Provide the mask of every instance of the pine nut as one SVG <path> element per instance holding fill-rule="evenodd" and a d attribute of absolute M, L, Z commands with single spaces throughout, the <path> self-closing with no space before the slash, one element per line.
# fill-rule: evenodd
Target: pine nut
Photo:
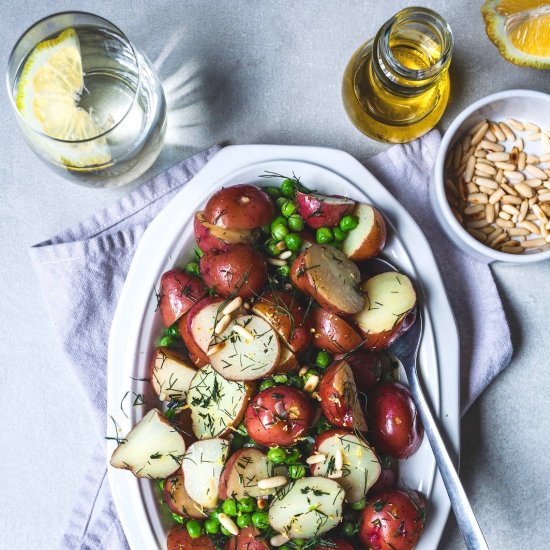
<path fill-rule="evenodd" d="M 223 342 L 222 342 L 210 347 L 206 353 L 207 356 L 209 357 L 221 351 L 225 345 Z"/>
<path fill-rule="evenodd" d="M 455 171 L 458 167 L 459 167 L 461 159 L 462 152 L 460 146 L 459 148 L 459 144 L 454 145 L 453 154 L 452 166 Z"/>
<path fill-rule="evenodd" d="M 522 248 L 533 248 L 540 247 L 546 245 L 546 241 L 545 238 L 539 238 L 537 239 L 527 240 L 521 243 Z"/>
<path fill-rule="evenodd" d="M 474 181 L 477 185 L 486 187 L 494 190 L 498 189 L 498 184 L 494 181 L 492 179 L 476 176 L 474 179 Z"/>
<path fill-rule="evenodd" d="M 512 215 L 518 215 L 519 217 L 520 212 L 517 208 L 509 204 L 505 204 L 501 206 L 502 211 Z"/>
<path fill-rule="evenodd" d="M 494 222 L 495 216 L 495 212 L 494 205 L 490 203 L 488 203 L 487 205 L 486 203 L 485 217 L 488 223 L 490 224 Z"/>
<path fill-rule="evenodd" d="M 280 487 L 288 484 L 288 477 L 280 475 L 282 476 L 276 476 L 262 479 L 258 481 L 257 485 L 259 489 L 272 489 Z"/>
<path fill-rule="evenodd" d="M 488 124 L 488 120 L 484 119 L 477 123 L 468 130 L 468 134 L 473 135 L 483 126 L 486 124 Z"/>
<path fill-rule="evenodd" d="M 529 179 L 524 181 L 523 183 L 530 186 L 532 188 L 536 188 L 541 186 L 542 185 L 542 181 L 540 179 L 534 178 L 533 179 Z"/>
<path fill-rule="evenodd" d="M 543 133 L 541 136 L 541 142 L 543 149 L 546 153 L 550 153 L 550 138 L 547 134 Z"/>
<path fill-rule="evenodd" d="M 503 228 L 510 228 L 514 227 L 515 224 L 512 222 L 508 220 L 502 219 L 498 218 L 495 223 L 499 226 Z"/>
<path fill-rule="evenodd" d="M 481 149 L 474 151 L 474 156 L 478 159 L 485 159 L 487 155 L 487 152 Z"/>
<path fill-rule="evenodd" d="M 490 246 L 494 248 L 495 247 L 499 244 L 503 242 L 507 239 L 507 235 L 506 232 L 503 232 L 495 239 L 490 244 Z M 506 222 L 502 220 L 496 220 L 498 224 L 498 221 L 502 221 L 502 223 L 512 223 L 510 222 Z"/>
<path fill-rule="evenodd" d="M 298 373 L 299 376 L 304 376 L 308 371 L 309 370 L 308 367 L 305 366 L 301 368 Z"/>
<path fill-rule="evenodd" d="M 521 198 L 517 196 L 508 195 L 504 195 L 502 198 L 501 203 L 506 204 L 520 204 L 523 202 Z"/>
<path fill-rule="evenodd" d="M 291 539 L 284 533 L 279 533 L 279 534 L 272 537 L 271 536 L 270 542 L 271 546 L 278 547 L 282 546 Z"/>
<path fill-rule="evenodd" d="M 487 154 L 486 158 L 491 161 L 509 161 L 510 157 L 510 154 L 505 152 L 492 152 Z"/>
<path fill-rule="evenodd" d="M 516 120 L 511 118 L 508 118 L 506 119 L 509 125 L 518 131 L 519 131 L 523 132 L 525 129 L 524 125 L 520 122 Z"/>
<path fill-rule="evenodd" d="M 243 308 L 246 310 L 250 310 L 251 306 L 248 302 L 244 302 L 243 304 Z"/>
<path fill-rule="evenodd" d="M 488 226 L 490 222 L 488 222 L 483 216 L 483 219 L 475 220 L 466 222 L 466 227 L 472 228 L 476 229 Z M 305 390 L 305 385 L 304 388 Z"/>
<path fill-rule="evenodd" d="M 500 144 L 494 143 L 491 141 L 486 140 L 482 140 L 479 144 L 480 147 L 487 150 L 495 152 L 502 152 L 505 150 L 504 146 Z M 489 155 L 486 157 L 489 158 Z M 493 159 L 488 159 L 491 160 Z"/>
<path fill-rule="evenodd" d="M 220 335 L 228 326 L 232 319 L 230 315 L 226 313 L 218 323 L 217 321 L 214 332 L 216 335 Z"/>
<path fill-rule="evenodd" d="M 518 183 L 515 187 L 516 191 L 521 195 L 526 198 L 530 198 L 534 197 L 534 192 L 532 188 L 527 185 L 523 183 Z"/>
<path fill-rule="evenodd" d="M 239 529 L 233 520 L 228 516 L 224 513 L 220 513 L 219 515 L 218 513 L 218 519 L 221 525 L 228 531 L 233 535 L 237 536 L 239 533 Z"/>
<path fill-rule="evenodd" d="M 267 258 L 266 261 L 271 265 L 277 266 L 280 267 L 288 265 L 286 264 L 288 263 L 284 260 L 277 258 Z"/>
<path fill-rule="evenodd" d="M 474 164 L 475 170 L 487 175 L 496 175 L 498 171 L 494 167 L 484 163 L 483 163 L 478 162 Z M 473 158 L 475 163 L 475 157 L 470 157 Z M 498 166 L 498 163 L 495 164 Z M 512 168 L 513 170 L 513 166 L 512 164 Z"/>
<path fill-rule="evenodd" d="M 523 125 L 525 129 L 526 130 L 537 133 L 540 133 L 541 131 L 540 127 L 532 123 L 528 122 L 523 122 Z"/>
<path fill-rule="evenodd" d="M 479 127 L 472 136 L 471 143 L 471 144 L 475 146 L 479 144 L 483 138 L 489 126 L 488 122 L 484 121 Z"/>
<path fill-rule="evenodd" d="M 475 193 L 479 192 L 479 188 L 476 183 L 472 182 L 471 182 L 466 185 L 466 186 L 468 193 Z"/>
<path fill-rule="evenodd" d="M 492 227 L 488 226 L 489 227 L 482 228 L 478 230 L 472 230 L 474 231 L 478 231 L 482 233 L 487 236 L 491 234 L 494 230 L 496 228 Z"/>
<path fill-rule="evenodd" d="M 527 159 L 525 152 L 521 151 L 518 158 L 518 162 L 517 164 L 518 170 L 522 171 L 525 169 L 526 165 L 526 157 Z"/>
<path fill-rule="evenodd" d="M 479 189 L 479 191 L 488 195 L 490 195 L 493 193 L 494 189 L 494 187 L 489 188 L 491 187 L 480 186 Z"/>
<path fill-rule="evenodd" d="M 477 205 L 471 205 L 465 208 L 464 210 L 464 214 L 468 215 L 472 215 L 481 212 L 483 212 L 485 209 L 484 205 L 480 204 L 475 204 Z M 491 202 L 491 198 L 489 198 L 489 202 Z"/>
<path fill-rule="evenodd" d="M 484 243 L 487 239 L 487 235 L 481 231 L 477 229 L 470 228 L 466 228 L 466 231 L 471 235 L 478 240 Z"/>
<path fill-rule="evenodd" d="M 523 228 L 515 227 L 517 228 L 511 228 L 508 230 L 508 234 L 512 236 L 526 236 L 530 234 L 530 233 L 527 229 Z"/>
<path fill-rule="evenodd" d="M 471 136 L 468 134 L 463 138 L 462 143 L 462 149 L 463 153 L 465 153 L 469 150 L 471 143 Z"/>
<path fill-rule="evenodd" d="M 514 143 L 514 144 L 518 149 L 521 153 L 523 151 L 524 147 L 524 143 L 522 138 L 517 138 Z"/>
<path fill-rule="evenodd" d="M 507 184 L 507 183 L 503 181 L 500 185 L 509 195 L 516 196 L 518 195 L 517 191 L 512 187 Z"/>
<path fill-rule="evenodd" d="M 505 191 L 501 188 L 499 188 L 490 196 L 488 202 L 494 205 L 496 203 L 505 195 Z"/>
<path fill-rule="evenodd" d="M 286 260 L 292 256 L 292 251 L 288 250 L 279 255 L 278 258 L 282 260 Z"/>
<path fill-rule="evenodd" d="M 495 165 L 496 167 L 504 171 L 504 170 L 511 171 L 515 170 L 516 166 L 515 164 L 507 162 L 497 161 L 496 160 Z"/>
<path fill-rule="evenodd" d="M 540 234 L 540 230 L 538 226 L 530 221 L 526 220 L 523 220 L 523 221 L 519 223 L 525 228 L 529 230 L 531 233 L 539 235 Z"/>
<path fill-rule="evenodd" d="M 527 154 L 526 162 L 529 164 L 537 165 L 541 162 L 539 157 L 535 155 L 529 154 Z"/>
<path fill-rule="evenodd" d="M 519 151 L 518 148 L 514 146 L 511 151 L 510 154 L 510 163 L 515 164 L 513 165 L 517 164 L 519 155 Z"/>
<path fill-rule="evenodd" d="M 474 156 L 470 156 L 467 162 L 467 163 L 464 175 L 464 181 L 469 182 L 473 179 L 472 178 L 474 171 L 476 163 L 476 159 Z"/>
<path fill-rule="evenodd" d="M 532 165 L 526 165 L 525 170 L 528 174 L 534 178 L 537 178 L 544 181 L 548 179 L 548 175 L 542 170 L 536 166 Z"/>
<path fill-rule="evenodd" d="M 547 217 L 541 209 L 539 205 L 535 204 L 534 203 L 531 207 L 531 208 L 533 212 L 537 217 L 540 220 L 545 224 L 549 221 Z"/>
<path fill-rule="evenodd" d="M 485 212 L 483 211 L 479 212 L 477 212 L 468 216 L 468 220 L 470 221 L 484 219 L 485 217 Z M 479 205 L 483 207 L 485 206 L 483 205 Z"/>
<path fill-rule="evenodd" d="M 246 340 L 254 340 L 254 335 L 244 327 L 236 323 L 232 326 L 232 330 L 242 337 Z"/>
<path fill-rule="evenodd" d="M 495 177 L 495 181 L 500 185 L 502 184 L 504 180 L 504 176 L 503 171 L 502 169 L 499 169 Z"/>
<path fill-rule="evenodd" d="M 482 193 L 472 193 L 474 194 L 469 194 L 467 197 L 467 201 L 473 204 L 486 204 L 488 201 L 488 196 Z"/>
<path fill-rule="evenodd" d="M 541 138 L 541 133 L 539 132 L 540 133 L 535 133 L 527 134 L 524 138 L 525 141 L 532 141 L 530 142 L 539 141 Z"/>
<path fill-rule="evenodd" d="M 527 200 L 523 200 L 521 205 L 520 208 L 520 214 L 518 218 L 518 222 L 521 223 L 525 218 L 528 212 L 529 206 L 529 204 Z"/>
<path fill-rule="evenodd" d="M 512 216 L 513 215 L 506 213 L 508 212 L 500 211 L 498 215 L 498 218 L 508 221 L 511 220 Z"/>
<path fill-rule="evenodd" d="M 515 135 L 509 126 L 504 122 L 499 122 L 498 125 L 505 135 L 507 140 L 512 141 L 516 139 Z"/>
<path fill-rule="evenodd" d="M 238 296 L 237 296 L 226 305 L 222 311 L 223 316 L 224 315 L 229 315 L 241 307 L 243 303 L 243 301 L 242 297 Z"/>
<path fill-rule="evenodd" d="M 501 142 L 506 141 L 507 138 L 503 131 L 499 125 L 495 123 L 490 123 L 490 127 L 497 140 Z"/>
<path fill-rule="evenodd" d="M 539 194 L 538 199 L 541 202 L 550 202 L 550 192 L 547 192 Z"/>
<path fill-rule="evenodd" d="M 550 153 L 545 153 L 539 157 L 539 161 L 542 162 L 550 162 Z"/>
<path fill-rule="evenodd" d="M 311 375 L 307 380 L 304 385 L 303 390 L 308 393 L 312 392 L 316 389 L 320 379 L 317 375 Z"/>
<path fill-rule="evenodd" d="M 496 143 L 497 141 L 497 139 L 491 128 L 492 123 L 489 123 L 490 128 L 489 128 L 485 134 L 484 139 L 486 141 L 488 141 L 492 143 Z"/>
<path fill-rule="evenodd" d="M 283 241 L 281 241 L 274 247 L 281 252 L 285 250 L 286 246 L 285 242 Z"/>
<path fill-rule="evenodd" d="M 516 171 L 512 171 L 504 170 L 504 175 L 509 182 L 512 183 L 521 182 L 525 180 L 525 176 L 520 172 Z"/>
<path fill-rule="evenodd" d="M 524 251 L 523 247 L 519 246 L 510 246 L 506 247 L 503 247 L 501 250 L 502 252 L 512 254 L 519 254 L 523 252 Z"/>
<path fill-rule="evenodd" d="M 306 459 L 306 463 L 310 465 L 318 464 L 322 463 L 326 461 L 326 455 L 322 454 L 315 454 L 310 456 Z"/>
<path fill-rule="evenodd" d="M 494 231 L 488 235 L 487 242 L 487 244 L 491 245 L 498 236 L 504 233 L 503 229 L 499 227 L 496 227 Z"/>

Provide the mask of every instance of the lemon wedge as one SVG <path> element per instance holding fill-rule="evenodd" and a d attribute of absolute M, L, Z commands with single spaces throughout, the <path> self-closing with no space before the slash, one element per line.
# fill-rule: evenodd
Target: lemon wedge
<path fill-rule="evenodd" d="M 70 168 L 78 170 L 94 168 L 111 162 L 111 156 L 105 138 L 94 139 L 105 131 L 94 120 L 90 113 L 78 106 L 81 94 L 84 89 L 84 76 L 79 42 L 76 32 L 73 28 L 67 28 L 56 37 L 41 42 L 35 47 L 26 61 L 17 85 L 15 103 L 24 120 L 34 129 L 50 137 L 60 141 L 56 142 L 36 139 L 38 148 L 45 149 L 54 160 Z"/>
<path fill-rule="evenodd" d="M 487 0 L 481 9 L 485 24 L 487 33 L 492 42 L 498 47 L 501 55 L 514 64 L 536 68 L 545 69 L 550 68 L 550 2 L 543 0 Z"/>

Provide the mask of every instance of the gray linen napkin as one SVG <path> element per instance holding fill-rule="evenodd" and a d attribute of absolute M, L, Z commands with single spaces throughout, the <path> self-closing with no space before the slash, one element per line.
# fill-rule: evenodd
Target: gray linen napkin
<path fill-rule="evenodd" d="M 136 247 L 148 224 L 179 190 L 220 148 L 214 147 L 175 166 L 128 195 L 113 205 L 65 232 L 31 248 L 31 254 L 58 339 L 90 398 L 91 409 L 98 422 L 98 443 L 60 545 L 64 549 L 116 550 L 129 548 L 112 501 L 107 479 L 103 436 L 106 424 L 106 374 L 108 333 L 116 304 Z M 489 267 L 464 255 L 445 238 L 430 210 L 427 189 L 428 176 L 440 141 L 439 132 L 433 131 L 421 139 L 406 145 L 393 147 L 369 160 L 366 165 L 411 213 L 429 238 L 444 279 L 460 330 L 462 346 L 462 385 L 463 411 L 467 408 L 496 375 L 508 364 L 512 351 L 509 330 Z"/>

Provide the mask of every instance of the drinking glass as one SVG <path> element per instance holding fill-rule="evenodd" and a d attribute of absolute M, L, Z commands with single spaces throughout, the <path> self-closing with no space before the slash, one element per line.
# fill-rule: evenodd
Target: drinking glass
<path fill-rule="evenodd" d="M 33 151 L 49 166 L 66 178 L 83 185 L 100 188 L 120 186 L 130 182 L 145 172 L 157 158 L 162 148 L 166 127 L 166 102 L 160 81 L 150 61 L 114 24 L 99 16 L 82 12 L 64 12 L 49 16 L 37 22 L 25 32 L 15 45 L 8 62 L 7 79 L 8 93 L 25 139 Z M 73 46 L 71 60 L 77 68 L 80 54 L 83 85 L 72 101 L 63 96 L 63 102 L 49 88 L 39 96 L 28 91 L 30 85 L 40 80 L 37 70 L 65 36 Z M 59 131 L 59 122 L 55 131 L 49 130 L 59 119 L 57 113 L 66 118 L 70 112 L 70 128 Z"/>

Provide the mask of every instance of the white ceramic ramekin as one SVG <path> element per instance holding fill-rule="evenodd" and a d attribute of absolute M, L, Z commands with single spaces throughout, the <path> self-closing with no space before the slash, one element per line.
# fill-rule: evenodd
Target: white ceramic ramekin
<path fill-rule="evenodd" d="M 446 155 L 456 141 L 462 138 L 466 131 L 483 119 L 502 121 L 509 117 L 523 121 L 529 121 L 543 128 L 550 128 L 550 94 L 528 90 L 509 90 L 487 96 L 477 101 L 464 110 L 452 123 L 442 139 L 431 176 L 430 189 L 430 200 L 438 221 L 447 235 L 455 245 L 479 260 L 487 262 L 497 261 L 520 264 L 542 261 L 550 258 L 550 249 L 541 251 L 530 251 L 520 254 L 509 254 L 493 249 L 477 240 L 466 231 L 455 218 L 447 201 L 444 186 L 444 166 Z M 529 142 L 529 148 L 533 148 L 535 153 L 540 152 L 540 145 Z"/>

